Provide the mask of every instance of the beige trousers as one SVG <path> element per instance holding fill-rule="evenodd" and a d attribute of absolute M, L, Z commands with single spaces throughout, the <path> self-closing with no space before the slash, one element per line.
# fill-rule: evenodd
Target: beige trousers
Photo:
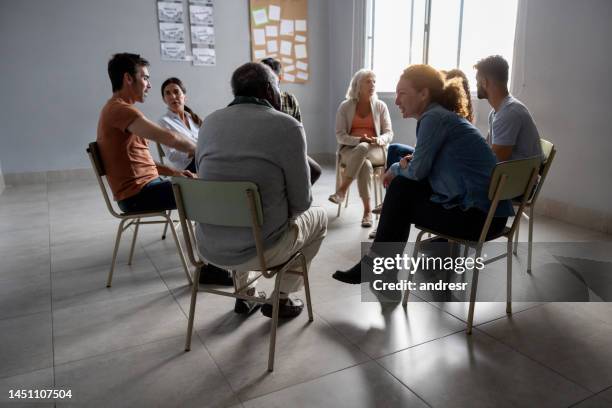
<path fill-rule="evenodd" d="M 363 142 L 355 146 L 343 146 L 340 150 L 340 163 L 346 166 L 344 173 L 345 176 L 357 180 L 359 194 L 362 199 L 369 199 L 371 196 L 371 182 L 373 174 L 373 166 L 385 165 L 384 147 Z"/>
<path fill-rule="evenodd" d="M 303 253 L 309 269 L 312 260 L 318 252 L 327 230 L 327 213 L 320 207 L 312 207 L 295 219 L 289 222 L 289 227 L 285 233 L 275 245 L 265 251 L 264 255 L 267 265 L 276 266 L 284 263 L 299 250 Z M 260 268 L 259 260 L 257 256 L 242 264 L 228 267 L 236 271 L 236 281 L 237 287 L 242 287 L 247 284 L 248 280 L 255 277 L 256 272 L 248 272 Z M 280 290 L 284 295 L 300 290 L 304 282 L 300 275 L 284 273 L 281 279 Z M 256 286 L 254 282 L 250 287 Z"/>

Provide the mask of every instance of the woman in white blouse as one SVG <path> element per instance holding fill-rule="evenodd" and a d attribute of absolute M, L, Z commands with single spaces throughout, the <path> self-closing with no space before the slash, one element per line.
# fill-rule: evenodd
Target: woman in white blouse
<path fill-rule="evenodd" d="M 337 186 L 337 191 L 328 198 L 331 202 L 338 203 L 342 202 L 352 181 L 356 178 L 360 197 L 363 202 L 363 210 L 362 227 L 372 227 L 372 216 L 370 203 L 371 189 L 371 180 L 373 173 L 373 166 L 380 166 L 385 164 L 385 148 L 391 142 L 393 135 L 389 113 L 386 104 L 377 98 L 375 90 L 376 75 L 370 70 L 362 69 L 355 73 L 348 88 L 345 101 L 340 104 L 336 117 L 336 136 L 339 148 L 340 163 L 346 167 L 342 177 Z"/>
<path fill-rule="evenodd" d="M 202 119 L 187 106 L 185 105 L 186 95 L 186 88 L 180 79 L 172 77 L 164 81 L 161 88 L 162 97 L 168 108 L 168 110 L 159 121 L 159 125 L 180 134 L 197 144 L 199 130 L 202 124 Z M 161 145 L 166 157 L 174 168 L 182 170 L 188 170 L 196 174 L 195 162 L 194 158 L 190 157 L 186 154 L 168 146 Z"/>

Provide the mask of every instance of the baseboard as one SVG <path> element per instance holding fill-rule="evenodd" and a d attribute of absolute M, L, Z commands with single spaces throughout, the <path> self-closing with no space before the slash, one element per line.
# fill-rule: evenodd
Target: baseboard
<path fill-rule="evenodd" d="M 612 234 L 612 213 L 589 209 L 562 202 L 556 200 L 543 197 L 539 197 L 536 205 L 534 209 L 535 213 L 547 216 L 556 219 L 561 220 L 567 223 L 610 234 Z"/>
<path fill-rule="evenodd" d="M 95 175 L 91 168 L 86 168 L 82 169 L 60 170 L 53 171 L 39 172 L 10 173 L 4 174 L 4 181 L 7 186 L 15 186 L 37 184 L 46 184 L 69 181 L 88 180 L 95 181 Z"/>

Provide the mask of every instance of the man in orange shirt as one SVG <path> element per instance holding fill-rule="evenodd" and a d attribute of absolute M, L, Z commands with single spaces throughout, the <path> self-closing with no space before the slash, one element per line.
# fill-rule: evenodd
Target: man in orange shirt
<path fill-rule="evenodd" d="M 97 132 L 97 141 L 101 157 L 105 167 L 108 181 L 114 197 L 122 211 L 129 212 L 168 210 L 176 208 L 171 182 L 159 176 L 173 176 L 196 177 L 189 171 L 176 169 L 154 162 L 148 147 L 148 139 L 169 146 L 193 156 L 196 145 L 189 139 L 161 127 L 147 119 L 134 105 L 137 102 L 143 103 L 151 86 L 149 80 L 148 61 L 136 54 L 120 53 L 114 55 L 108 63 L 108 73 L 111 81 L 113 94 L 101 111 Z M 201 274 L 203 283 L 233 284 L 231 278 L 226 271 L 210 266 L 209 270 Z"/>

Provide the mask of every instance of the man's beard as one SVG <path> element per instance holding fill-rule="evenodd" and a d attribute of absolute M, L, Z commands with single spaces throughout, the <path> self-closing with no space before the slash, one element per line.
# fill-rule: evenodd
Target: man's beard
<path fill-rule="evenodd" d="M 477 98 L 480 99 L 488 99 L 488 96 L 486 90 L 480 87 L 478 87 L 477 90 Z"/>

